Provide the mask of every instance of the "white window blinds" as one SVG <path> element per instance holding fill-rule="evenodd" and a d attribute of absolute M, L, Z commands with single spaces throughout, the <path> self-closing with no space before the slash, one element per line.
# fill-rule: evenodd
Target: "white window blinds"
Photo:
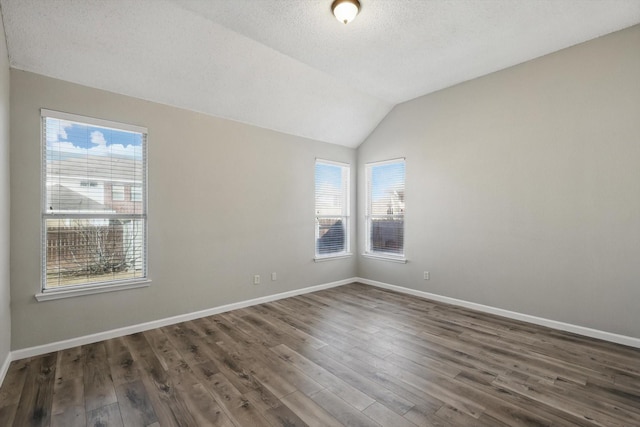
<path fill-rule="evenodd" d="M 41 113 L 43 134 L 43 209 L 42 213 L 43 245 L 43 290 L 52 290 L 74 286 L 96 286 L 118 282 L 135 281 L 146 278 L 146 128 L 42 109 Z"/>
<path fill-rule="evenodd" d="M 315 226 L 316 258 L 330 257 L 346 255 L 349 251 L 349 165 L 323 160 L 316 160 L 315 169 Z"/>
<path fill-rule="evenodd" d="M 404 159 L 386 161 L 367 164 L 366 169 L 367 198 L 366 209 L 366 252 L 374 255 L 393 257 L 404 257 L 404 227 L 405 205 L 405 163 Z"/>

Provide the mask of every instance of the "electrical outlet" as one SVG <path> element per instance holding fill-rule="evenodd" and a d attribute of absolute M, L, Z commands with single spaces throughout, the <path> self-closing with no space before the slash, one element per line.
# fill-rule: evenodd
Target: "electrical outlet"
<path fill-rule="evenodd" d="M 429 271 L 424 271 L 423 276 L 424 280 L 430 280 L 430 275 Z"/>
<path fill-rule="evenodd" d="M 255 285 L 259 285 L 260 283 L 260 275 L 254 275 L 253 278 L 253 284 Z"/>
<path fill-rule="evenodd" d="M 271 275 L 271 281 L 275 281 L 277 280 L 277 276 L 276 272 L 272 272 Z"/>

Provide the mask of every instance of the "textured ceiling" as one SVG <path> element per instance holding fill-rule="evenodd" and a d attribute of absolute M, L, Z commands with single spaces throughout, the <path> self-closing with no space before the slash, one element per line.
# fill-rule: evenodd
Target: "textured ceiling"
<path fill-rule="evenodd" d="M 360 0 L 363 9 L 350 25 L 340 24 L 330 13 L 331 0 L 0 0 L 12 67 L 118 93 L 193 110 L 291 134 L 352 147 L 359 146 L 395 104 L 550 53 L 640 22 L 640 0 Z"/>

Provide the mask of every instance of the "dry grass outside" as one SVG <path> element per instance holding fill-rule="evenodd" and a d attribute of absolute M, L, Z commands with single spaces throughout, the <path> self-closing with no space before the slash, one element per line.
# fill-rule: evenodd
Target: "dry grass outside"
<path fill-rule="evenodd" d="M 89 285 L 107 282 L 133 279 L 142 277 L 142 272 L 133 270 L 134 271 L 126 271 L 102 274 L 88 275 L 72 275 L 52 274 L 48 274 L 46 286 L 48 288 L 60 288 L 70 286 L 85 285 Z"/>

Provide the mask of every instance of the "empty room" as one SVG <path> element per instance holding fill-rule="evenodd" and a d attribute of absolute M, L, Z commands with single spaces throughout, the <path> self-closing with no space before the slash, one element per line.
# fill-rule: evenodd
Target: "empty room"
<path fill-rule="evenodd" d="M 0 0 L 0 427 L 402 426 L 640 426 L 640 0 Z"/>

